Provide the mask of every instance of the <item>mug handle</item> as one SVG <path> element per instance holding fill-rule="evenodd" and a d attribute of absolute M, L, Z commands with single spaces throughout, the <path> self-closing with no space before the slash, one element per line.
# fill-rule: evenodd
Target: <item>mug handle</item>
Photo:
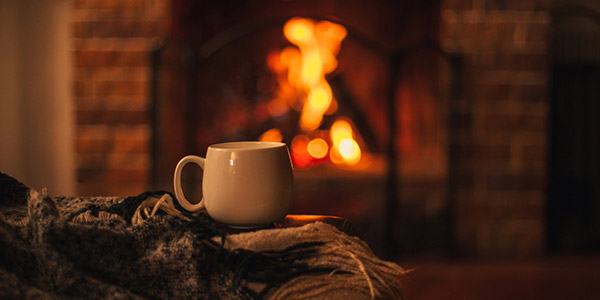
<path fill-rule="evenodd" d="M 176 198 L 181 206 L 188 211 L 193 212 L 200 210 L 204 208 L 204 198 L 199 203 L 195 204 L 190 203 L 185 197 L 181 185 L 181 174 L 184 166 L 189 163 L 194 163 L 198 165 L 204 170 L 204 166 L 205 158 L 193 155 L 188 155 L 181 159 L 178 163 L 175 169 L 173 182 L 174 186 L 174 190 Z"/>

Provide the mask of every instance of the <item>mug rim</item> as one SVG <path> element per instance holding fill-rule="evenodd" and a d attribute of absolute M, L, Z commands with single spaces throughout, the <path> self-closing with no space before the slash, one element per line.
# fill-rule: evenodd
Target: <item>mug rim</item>
<path fill-rule="evenodd" d="M 279 148 L 286 145 L 285 143 L 281 142 L 252 141 L 236 141 L 234 142 L 227 142 L 214 144 L 209 146 L 209 148 L 217 150 L 234 150 L 238 151 L 251 150 L 270 149 Z M 250 147 L 249 145 L 254 145 Z"/>

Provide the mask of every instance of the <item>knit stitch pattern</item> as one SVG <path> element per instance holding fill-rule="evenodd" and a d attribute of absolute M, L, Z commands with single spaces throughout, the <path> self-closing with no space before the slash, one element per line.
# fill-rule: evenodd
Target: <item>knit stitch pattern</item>
<path fill-rule="evenodd" d="M 328 224 L 316 223 L 297 228 L 267 229 L 252 232 L 227 235 L 208 215 L 188 213 L 172 200 L 172 195 L 166 192 L 148 192 L 132 197 L 53 197 L 29 188 L 10 176 L 0 173 L 0 299 L 7 299 L 208 299 L 319 299 L 351 298 L 370 299 L 398 299 L 402 297 L 400 283 L 404 270 L 395 264 L 379 260 L 359 238 L 348 236 Z"/>

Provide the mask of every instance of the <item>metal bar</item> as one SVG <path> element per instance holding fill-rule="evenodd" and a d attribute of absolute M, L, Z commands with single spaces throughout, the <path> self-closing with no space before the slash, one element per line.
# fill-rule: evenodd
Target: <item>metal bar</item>
<path fill-rule="evenodd" d="M 158 185 L 158 168 L 156 164 L 158 157 L 158 119 L 157 121 L 158 113 L 158 81 L 160 57 L 164 48 L 164 43 L 157 42 L 149 53 L 150 65 L 150 72 L 149 76 L 150 82 L 150 96 L 147 110 L 148 114 L 151 132 L 150 143 L 149 147 L 150 151 L 150 169 L 148 181 L 149 187 L 152 189 L 156 189 Z"/>
<path fill-rule="evenodd" d="M 388 169 L 386 187 L 386 196 L 384 208 L 384 232 L 383 236 L 384 254 L 387 259 L 393 259 L 397 254 L 397 245 L 395 237 L 394 226 L 397 208 L 398 194 L 397 185 L 399 180 L 398 171 L 399 158 L 397 154 L 396 145 L 396 136 L 398 131 L 397 118 L 396 84 L 398 80 L 400 56 L 398 53 L 390 57 L 390 74 L 388 86 L 388 113 L 389 139 L 387 151 L 388 161 Z"/>
<path fill-rule="evenodd" d="M 457 108 L 456 107 L 460 90 L 460 84 L 459 79 L 462 78 L 461 73 L 462 73 L 460 56 L 455 55 L 447 55 L 451 68 L 451 79 L 448 103 L 447 122 L 448 129 L 447 170 L 446 203 L 445 210 L 445 242 L 446 254 L 452 257 L 456 256 L 458 252 L 456 241 L 456 222 L 457 204 L 458 176 L 458 167 L 459 163 L 457 160 L 459 154 L 459 150 L 457 140 L 457 130 L 459 130 L 456 117 Z"/>

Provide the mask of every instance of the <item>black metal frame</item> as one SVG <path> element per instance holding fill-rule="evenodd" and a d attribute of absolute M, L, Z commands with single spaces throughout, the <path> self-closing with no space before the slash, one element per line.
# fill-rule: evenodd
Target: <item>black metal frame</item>
<path fill-rule="evenodd" d="M 597 136 L 599 120 L 598 89 L 600 74 L 600 65 L 598 61 L 590 62 L 581 59 L 581 47 L 569 48 L 569 55 L 562 57 L 564 49 L 558 50 L 555 43 L 565 36 L 559 36 L 559 27 L 563 26 L 565 21 L 577 19 L 591 21 L 600 29 L 600 11 L 592 7 L 578 4 L 565 4 L 552 7 L 551 14 L 553 33 L 549 64 L 552 68 L 550 99 L 550 116 L 548 120 L 549 152 L 547 159 L 548 170 L 546 216 L 546 246 L 549 251 L 582 251 L 587 252 L 600 250 L 599 210 L 598 201 L 599 192 L 597 187 L 600 180 L 599 176 L 591 171 L 598 168 L 598 155 L 595 151 L 599 144 Z M 586 41 L 590 47 L 598 46 L 598 38 L 591 43 L 591 39 Z M 596 53 L 596 59 L 600 59 L 600 54 Z"/>

